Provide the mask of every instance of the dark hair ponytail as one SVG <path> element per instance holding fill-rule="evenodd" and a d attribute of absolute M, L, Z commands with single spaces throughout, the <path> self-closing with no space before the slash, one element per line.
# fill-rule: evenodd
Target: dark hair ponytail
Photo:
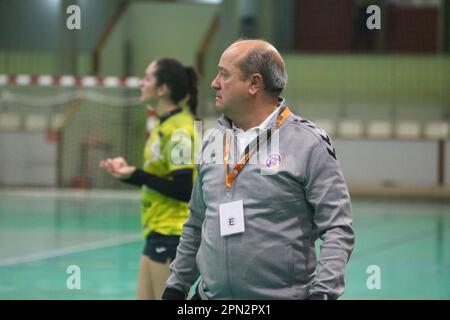
<path fill-rule="evenodd" d="M 191 112 L 194 116 L 196 116 L 196 112 L 198 101 L 198 97 L 197 78 L 197 74 L 193 67 L 188 66 L 184 68 L 187 75 L 188 81 L 188 91 L 189 99 L 187 103 Z"/>
<path fill-rule="evenodd" d="M 165 83 L 170 88 L 170 98 L 174 103 L 178 103 L 189 95 L 188 105 L 191 112 L 194 116 L 196 115 L 197 103 L 198 102 L 197 75 L 195 71 L 192 67 L 184 67 L 178 60 L 170 58 L 157 59 L 155 76 L 157 85 L 159 86 Z"/>

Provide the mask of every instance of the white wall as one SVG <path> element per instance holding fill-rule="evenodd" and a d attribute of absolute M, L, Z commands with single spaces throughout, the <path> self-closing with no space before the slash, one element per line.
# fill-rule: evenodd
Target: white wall
<path fill-rule="evenodd" d="M 420 187 L 436 187 L 438 179 L 437 175 L 438 155 L 438 143 L 434 141 L 370 140 L 344 140 L 338 139 L 334 141 L 338 158 L 341 163 L 346 181 L 350 186 L 377 187 L 383 186 Z M 0 133 L 0 186 L 55 186 L 57 169 L 56 156 L 56 144 L 47 142 L 44 133 Z M 445 185 L 450 187 L 450 142 L 446 142 Z"/>
<path fill-rule="evenodd" d="M 346 181 L 349 185 L 360 186 L 372 186 L 376 187 L 383 186 L 422 187 L 433 187 L 437 186 L 438 145 L 436 141 L 419 141 L 381 140 L 377 141 L 373 140 L 336 140 L 335 145 L 338 158 L 341 163 Z M 447 177 L 447 184 L 449 180 Z"/>
<path fill-rule="evenodd" d="M 9 133 L 0 133 L 0 186 L 55 186 L 56 182 L 56 143 L 50 143 L 46 141 L 45 133 L 28 133 L 13 132 Z"/>

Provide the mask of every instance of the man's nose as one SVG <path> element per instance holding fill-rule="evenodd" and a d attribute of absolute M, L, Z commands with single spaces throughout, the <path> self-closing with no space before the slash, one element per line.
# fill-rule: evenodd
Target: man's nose
<path fill-rule="evenodd" d="M 218 77 L 217 75 L 211 83 L 211 87 L 216 90 L 220 89 L 220 86 L 218 82 Z"/>

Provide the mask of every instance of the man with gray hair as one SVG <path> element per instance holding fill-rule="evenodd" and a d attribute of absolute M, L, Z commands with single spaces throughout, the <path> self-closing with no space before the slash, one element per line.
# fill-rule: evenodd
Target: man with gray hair
<path fill-rule="evenodd" d="M 218 74 L 211 84 L 216 91 L 216 109 L 223 113 L 216 131 L 220 134 L 210 135 L 202 144 L 202 159 L 213 159 L 199 163 L 198 174 L 189 206 L 190 214 L 184 226 L 176 257 L 171 266 L 171 273 L 162 299 L 185 299 L 196 279 L 201 276 L 193 299 L 337 299 L 344 291 L 345 268 L 354 246 L 350 198 L 332 142 L 326 133 L 311 122 L 292 113 L 280 95 L 287 82 L 284 61 L 276 49 L 269 43 L 261 40 L 242 40 L 234 43 L 223 52 L 218 67 Z M 315 242 L 319 237 L 322 241 L 319 258 L 316 257 Z M 217 140 L 225 142 L 218 145 L 224 149 L 217 152 Z M 270 152 L 262 154 L 261 150 L 267 150 L 270 143 Z M 276 148 L 271 147 L 276 137 Z"/>

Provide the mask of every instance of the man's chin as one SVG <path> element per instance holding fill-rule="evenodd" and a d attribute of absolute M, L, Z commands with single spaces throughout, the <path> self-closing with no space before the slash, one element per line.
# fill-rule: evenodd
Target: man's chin
<path fill-rule="evenodd" d="M 216 111 L 221 112 L 223 112 L 224 107 L 222 103 L 217 101 L 216 101 L 215 105 Z"/>

